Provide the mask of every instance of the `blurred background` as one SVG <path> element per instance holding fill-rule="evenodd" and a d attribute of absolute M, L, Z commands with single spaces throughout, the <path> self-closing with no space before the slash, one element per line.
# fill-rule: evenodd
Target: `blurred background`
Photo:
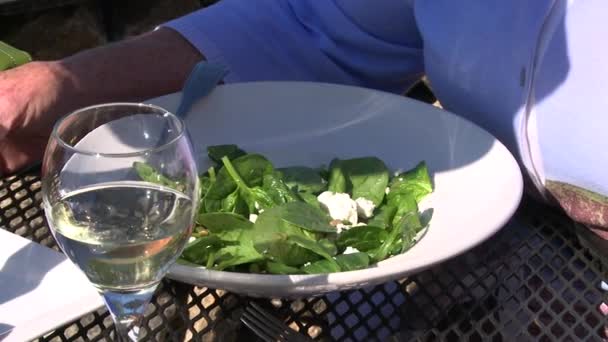
<path fill-rule="evenodd" d="M 35 60 L 59 59 L 77 52 L 151 30 L 159 24 L 186 14 L 217 1 L 215 0 L 0 0 L 0 40 L 30 53 Z"/>

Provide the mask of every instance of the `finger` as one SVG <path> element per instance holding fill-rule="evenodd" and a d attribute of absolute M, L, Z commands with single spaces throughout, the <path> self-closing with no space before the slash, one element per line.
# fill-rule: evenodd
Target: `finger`
<path fill-rule="evenodd" d="M 10 175 L 33 163 L 40 161 L 43 157 L 46 139 L 41 137 L 27 137 L 29 138 L 15 139 L 6 139 L 0 142 L 0 175 Z"/>

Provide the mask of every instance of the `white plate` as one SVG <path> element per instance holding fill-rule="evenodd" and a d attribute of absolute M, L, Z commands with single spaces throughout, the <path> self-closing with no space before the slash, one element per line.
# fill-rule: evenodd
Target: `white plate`
<path fill-rule="evenodd" d="M 433 175 L 435 191 L 424 204 L 422 209 L 433 207 L 434 213 L 430 227 L 424 238 L 406 253 L 383 261 L 365 270 L 319 275 L 269 275 L 223 272 L 179 265 L 172 267 L 169 276 L 180 281 L 255 296 L 289 297 L 318 294 L 378 284 L 417 272 L 468 250 L 495 234 L 514 213 L 521 199 L 523 185 L 519 167 L 510 152 L 491 135 L 477 126 L 444 110 L 400 96 L 361 88 L 317 83 L 282 82 L 257 82 L 219 86 L 212 94 L 195 105 L 185 119 L 194 145 L 199 149 L 201 171 L 207 167 L 205 147 L 212 144 L 236 143 L 248 151 L 265 154 L 277 166 L 300 165 L 319 166 L 327 163 L 334 157 L 344 158 L 373 155 L 383 159 L 392 170 L 411 168 L 422 159 L 426 161 Z M 172 94 L 148 101 L 172 111 L 177 108 L 181 94 Z"/>

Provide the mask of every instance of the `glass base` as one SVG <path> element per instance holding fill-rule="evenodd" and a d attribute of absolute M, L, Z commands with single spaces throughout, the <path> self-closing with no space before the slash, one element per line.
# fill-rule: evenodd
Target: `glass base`
<path fill-rule="evenodd" d="M 99 290 L 114 321 L 118 341 L 137 341 L 139 334 L 140 327 L 145 309 L 148 304 L 158 285 L 158 283 L 147 287 L 135 290 L 119 290 L 121 291 Z"/>

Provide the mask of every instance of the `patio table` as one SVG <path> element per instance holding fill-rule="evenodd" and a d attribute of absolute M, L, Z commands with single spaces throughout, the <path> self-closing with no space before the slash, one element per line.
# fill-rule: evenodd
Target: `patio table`
<path fill-rule="evenodd" d="M 296 300 L 258 299 L 214 289 L 194 286 L 167 279 L 162 283 L 147 310 L 141 333 L 142 341 L 256 341 L 255 337 L 238 319 L 249 300 L 260 304 L 293 328 L 322 341 L 543 341 L 595 341 L 603 339 L 605 322 L 598 309 L 604 295 L 599 286 L 605 268 L 593 251 L 582 246 L 574 232 L 575 225 L 558 211 L 525 198 L 515 216 L 499 233 L 475 248 L 446 262 L 409 277 L 366 289 L 352 290 Z M 53 249 L 59 250 L 49 230 L 40 205 L 41 201 L 39 170 L 35 169 L 0 180 L 0 227 Z M 103 309 L 88 314 L 37 339 L 37 341 L 112 341 L 114 336 L 112 321 L 107 311 Z"/>

